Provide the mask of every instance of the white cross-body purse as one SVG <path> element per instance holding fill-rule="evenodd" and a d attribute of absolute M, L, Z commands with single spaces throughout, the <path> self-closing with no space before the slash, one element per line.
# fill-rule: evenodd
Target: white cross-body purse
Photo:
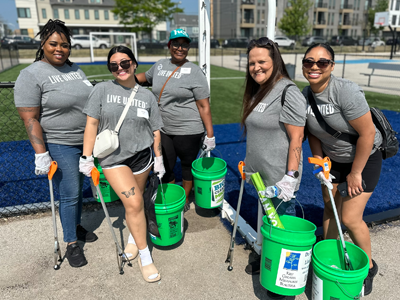
<path fill-rule="evenodd" d="M 98 134 L 96 137 L 95 143 L 93 151 L 93 156 L 99 158 L 103 158 L 114 152 L 119 146 L 119 140 L 118 136 L 119 130 L 124 120 L 134 98 L 139 88 L 139 84 L 136 84 L 129 98 L 128 102 L 127 102 L 120 118 L 114 130 L 107 129 Z"/>

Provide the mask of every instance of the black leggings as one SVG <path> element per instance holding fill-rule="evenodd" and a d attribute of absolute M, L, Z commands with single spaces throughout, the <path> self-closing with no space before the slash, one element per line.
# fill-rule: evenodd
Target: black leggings
<path fill-rule="evenodd" d="M 182 171 L 182 179 L 186 181 L 190 181 L 194 179 L 191 172 L 191 166 L 192 162 L 196 159 L 201 145 L 201 141 L 204 133 L 197 134 L 191 135 L 168 135 L 161 132 L 161 136 L 162 150 L 165 169 L 166 172 L 162 179 L 163 183 L 167 183 L 172 181 L 176 178 L 173 172 L 177 157 L 179 157 L 181 161 Z"/>

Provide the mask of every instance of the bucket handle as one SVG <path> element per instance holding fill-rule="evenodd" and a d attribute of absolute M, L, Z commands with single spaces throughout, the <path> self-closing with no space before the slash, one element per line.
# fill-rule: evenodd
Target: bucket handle
<path fill-rule="evenodd" d="M 342 291 L 343 292 L 347 295 L 346 296 L 350 297 L 352 299 L 357 300 L 361 298 L 361 295 L 362 291 L 358 294 L 360 295 L 354 296 L 352 295 L 348 292 L 347 291 L 339 282 L 340 281 L 336 280 L 336 283 Z"/>
<path fill-rule="evenodd" d="M 298 198 L 294 198 L 297 203 L 299 204 L 302 211 L 303 220 L 304 219 L 305 219 L 304 209 L 303 208 L 301 204 L 297 199 Z M 282 200 L 278 205 L 275 210 L 275 214 L 272 216 L 276 217 L 275 216 L 277 213 L 278 209 L 280 206 L 284 201 Z M 270 231 L 269 233 L 271 238 L 272 232 L 272 227 L 273 227 L 275 226 L 270 226 Z"/>
<path fill-rule="evenodd" d="M 198 159 L 203 157 L 207 157 L 207 154 L 211 153 L 211 149 L 210 151 L 201 150 L 201 152 L 198 158 Z M 216 150 L 219 154 L 221 158 L 222 159 L 223 159 L 223 155 L 222 154 L 218 149 L 214 148 L 213 150 Z"/>

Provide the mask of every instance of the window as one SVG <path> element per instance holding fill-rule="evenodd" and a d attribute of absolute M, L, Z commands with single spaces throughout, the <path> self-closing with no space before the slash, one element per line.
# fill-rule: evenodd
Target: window
<path fill-rule="evenodd" d="M 105 20 L 109 20 L 109 11 L 108 10 L 104 10 L 104 18 Z"/>
<path fill-rule="evenodd" d="M 330 19 L 331 15 L 332 14 L 328 13 L 328 26 L 330 23 Z"/>
<path fill-rule="evenodd" d="M 75 19 L 78 20 L 80 19 L 80 14 L 79 9 L 75 9 Z"/>
<path fill-rule="evenodd" d="M 332 13 L 331 25 L 334 25 L 334 13 Z"/>
<path fill-rule="evenodd" d="M 84 12 L 86 21 L 87 20 L 89 20 L 89 10 L 85 9 Z"/>
<path fill-rule="evenodd" d="M 94 10 L 95 19 L 98 20 L 99 20 L 99 11 L 98 10 Z"/>
<path fill-rule="evenodd" d="M 53 15 L 54 19 L 59 19 L 59 14 L 58 9 L 53 9 Z"/>
<path fill-rule="evenodd" d="M 31 18 L 30 9 L 31 8 L 17 8 L 17 13 L 19 18 Z"/>
<path fill-rule="evenodd" d="M 89 0 L 90 3 L 102 3 L 102 0 Z"/>
<path fill-rule="evenodd" d="M 64 9 L 64 17 L 65 19 L 69 19 L 70 18 L 69 13 L 69 9 Z"/>
<path fill-rule="evenodd" d="M 400 10 L 400 0 L 397 0 L 396 3 L 395 10 L 397 10 L 395 11 Z"/>
<path fill-rule="evenodd" d="M 260 24 L 260 10 L 257 10 L 257 24 Z"/>
<path fill-rule="evenodd" d="M 28 35 L 28 30 L 26 29 L 20 29 L 21 35 Z"/>
<path fill-rule="evenodd" d="M 192 34 L 198 34 L 199 32 L 199 27 L 192 27 Z"/>
<path fill-rule="evenodd" d="M 264 34 L 264 28 L 261 28 L 261 35 L 263 38 Z"/>
<path fill-rule="evenodd" d="M 394 15 L 392 17 L 392 22 L 391 23 L 392 25 L 396 25 L 397 17 L 398 16 Z"/>
<path fill-rule="evenodd" d="M 118 15 L 114 13 L 114 20 L 118 20 Z"/>
<path fill-rule="evenodd" d="M 47 18 L 46 9 L 42 9 L 42 18 L 46 19 Z"/>

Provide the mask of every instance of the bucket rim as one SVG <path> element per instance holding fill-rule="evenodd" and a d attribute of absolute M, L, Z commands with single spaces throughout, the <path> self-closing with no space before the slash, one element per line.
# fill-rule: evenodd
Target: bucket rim
<path fill-rule="evenodd" d="M 202 157 L 197 159 L 192 162 L 192 169 L 196 171 L 197 172 L 205 172 L 207 171 L 197 169 L 195 166 L 195 164 L 204 159 L 210 159 L 210 158 L 222 161 L 224 164 L 225 165 L 221 168 L 217 170 L 213 171 L 213 173 L 220 172 L 227 168 L 227 164 L 226 161 L 220 158 L 216 157 Z"/>
<path fill-rule="evenodd" d="M 317 229 L 316 225 L 310 221 L 299 217 L 287 215 L 278 216 L 281 218 L 283 217 L 284 219 L 286 218 L 290 218 L 294 219 L 295 218 L 304 221 L 309 224 L 313 227 L 313 230 L 302 231 L 290 230 L 289 230 L 285 228 L 281 228 L 274 226 L 270 224 L 268 219 L 266 215 L 264 215 L 262 219 L 263 219 L 264 224 L 268 226 L 268 227 L 272 227 L 272 230 L 277 230 L 287 232 L 295 233 L 299 233 L 301 234 L 306 233 L 315 232 Z"/>

